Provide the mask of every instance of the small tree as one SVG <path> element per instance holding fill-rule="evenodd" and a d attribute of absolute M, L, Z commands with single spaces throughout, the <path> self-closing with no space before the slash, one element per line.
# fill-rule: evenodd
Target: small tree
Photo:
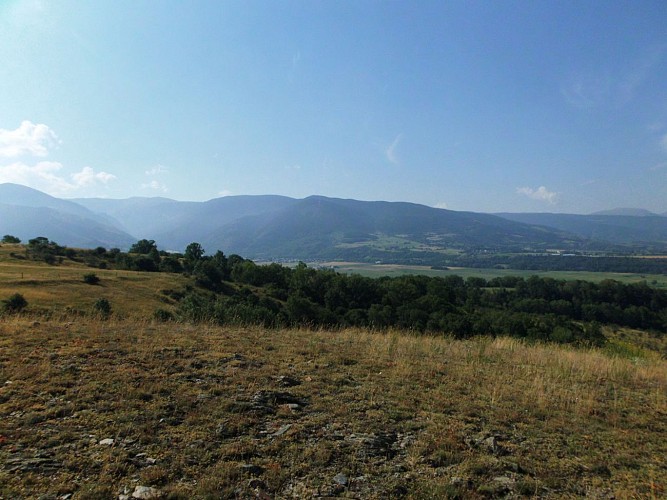
<path fill-rule="evenodd" d="M 94 273 L 88 273 L 83 276 L 83 279 L 84 283 L 92 285 L 96 285 L 100 282 L 100 278 Z"/>
<path fill-rule="evenodd" d="M 154 240 L 142 239 L 133 244 L 128 252 L 145 255 L 150 254 L 153 250 L 157 252 L 157 246 Z"/>
<path fill-rule="evenodd" d="M 200 243 L 195 242 L 191 242 L 186 248 L 184 256 L 186 260 L 193 262 L 199 261 L 203 256 L 205 252 L 203 248 Z"/>
<path fill-rule="evenodd" d="M 19 238 L 12 235 L 6 234 L 8 235 L 4 235 L 2 239 L 2 243 L 13 244 L 17 244 L 21 242 Z"/>
<path fill-rule="evenodd" d="M 110 302 L 105 298 L 100 298 L 94 303 L 93 308 L 96 314 L 102 319 L 107 319 L 110 317 L 112 310 Z"/>
<path fill-rule="evenodd" d="M 18 313 L 22 311 L 28 304 L 27 300 L 20 293 L 16 293 L 3 301 L 3 310 L 8 313 Z"/>

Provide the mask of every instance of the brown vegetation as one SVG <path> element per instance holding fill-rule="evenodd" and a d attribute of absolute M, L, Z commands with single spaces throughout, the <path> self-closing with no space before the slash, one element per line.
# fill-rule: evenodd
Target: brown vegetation
<path fill-rule="evenodd" d="M 607 355 L 604 351 L 529 344 L 505 338 L 458 341 L 440 337 L 417 337 L 398 332 L 275 330 L 156 324 L 141 321 L 77 319 L 67 322 L 5 317 L 0 323 L 0 465 L 0 498 L 74 494 L 73 498 L 113 498 L 147 485 L 165 498 L 292 497 L 338 495 L 362 498 L 524 496 L 664 497 L 667 488 L 667 363 L 639 349 L 632 358 Z"/>

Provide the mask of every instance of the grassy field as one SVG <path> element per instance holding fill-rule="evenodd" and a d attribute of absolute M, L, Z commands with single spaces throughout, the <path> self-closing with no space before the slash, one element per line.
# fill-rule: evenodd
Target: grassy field
<path fill-rule="evenodd" d="M 17 245 L 1 245 L 0 250 L 0 298 L 4 298 L 14 293 L 21 293 L 27 300 L 31 311 L 44 313 L 61 314 L 69 311 L 90 312 L 96 300 L 106 298 L 112 305 L 114 312 L 123 317 L 147 318 L 158 308 L 169 308 L 170 300 L 160 291 L 170 289 L 180 289 L 185 286 L 187 279 L 181 275 L 162 273 L 143 273 L 139 272 L 93 269 L 83 264 L 66 259 L 60 264 L 54 265 L 28 260 L 19 260 L 11 257 L 11 253 L 24 255 L 24 247 Z M 98 285 L 90 285 L 83 282 L 83 275 L 93 272 L 101 279 Z"/>
<path fill-rule="evenodd" d="M 634 359 L 610 356 L 602 351 L 526 344 L 505 338 L 458 341 L 445 338 L 417 337 L 398 332 L 275 330 L 160 324 L 125 320 L 104 322 L 87 319 L 61 322 L 6 318 L 0 324 L 0 498 L 59 497 L 70 494 L 75 498 L 117 498 L 142 486 L 165 498 L 294 498 L 340 496 L 359 498 L 441 498 L 526 497 L 663 498 L 667 493 L 667 363 L 641 350 Z"/>
<path fill-rule="evenodd" d="M 11 258 L 12 247 L 0 246 L 0 299 L 20 291 L 30 302 L 23 316 L 0 315 L 0 498 L 127 498 L 134 493 L 157 498 L 293 498 L 341 496 L 351 498 L 468 498 L 523 497 L 664 498 L 667 494 L 667 364 L 664 337 L 626 330 L 608 331 L 611 341 L 605 349 L 583 349 L 526 343 L 508 338 L 459 340 L 396 331 L 381 333 L 362 330 L 325 331 L 223 327 L 151 322 L 153 310 L 170 305 L 162 290 L 184 288 L 187 279 L 181 275 L 95 270 L 68 260 L 57 266 Z M 93 301 L 108 297 L 115 312 L 107 322 L 90 316 Z M 83 275 L 93 271 L 102 279 L 100 285 L 85 285 Z"/>
<path fill-rule="evenodd" d="M 667 275 L 653 274 L 620 273 L 602 272 L 564 271 L 539 271 L 504 269 L 486 269 L 453 267 L 448 270 L 437 270 L 427 266 L 396 265 L 390 264 L 372 264 L 348 262 L 329 262 L 319 265 L 333 268 L 337 271 L 343 273 L 354 273 L 369 277 L 392 276 L 399 276 L 411 274 L 418 274 L 430 276 L 446 276 L 457 275 L 467 278 L 472 276 L 488 279 L 504 276 L 519 276 L 528 277 L 533 275 L 546 276 L 564 280 L 580 280 L 597 282 L 607 279 L 611 279 L 626 283 L 632 283 L 645 281 L 652 286 L 659 288 L 667 288 Z"/>

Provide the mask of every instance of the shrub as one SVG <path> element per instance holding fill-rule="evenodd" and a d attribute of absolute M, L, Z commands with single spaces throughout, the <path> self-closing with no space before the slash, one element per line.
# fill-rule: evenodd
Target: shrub
<path fill-rule="evenodd" d="M 156 321 L 163 322 L 167 322 L 172 321 L 175 319 L 173 313 L 167 310 L 163 309 L 159 309 L 155 310 L 153 316 Z"/>
<path fill-rule="evenodd" d="M 22 311 L 28 304 L 27 300 L 20 293 L 16 293 L 3 301 L 3 311 L 10 313 L 18 313 Z"/>
<path fill-rule="evenodd" d="M 19 238 L 12 235 L 4 235 L 1 242 L 3 243 L 12 244 L 17 244 L 21 242 Z"/>
<path fill-rule="evenodd" d="M 84 283 L 92 285 L 96 285 L 100 282 L 100 278 L 94 273 L 88 273 L 83 276 L 83 279 Z"/>
<path fill-rule="evenodd" d="M 107 319 L 110 317 L 112 310 L 110 302 L 105 298 L 100 298 L 94 303 L 93 308 L 96 314 L 103 319 Z"/>

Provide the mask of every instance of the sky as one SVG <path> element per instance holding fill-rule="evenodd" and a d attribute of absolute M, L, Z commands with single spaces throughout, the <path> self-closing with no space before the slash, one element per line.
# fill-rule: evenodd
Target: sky
<path fill-rule="evenodd" d="M 661 213 L 667 211 L 667 1 L 510 1 L 355 1 L 95 0 L 0 0 L 0 181 L 23 184 L 63 198 L 153 196 L 198 201 L 229 195 L 276 194 L 300 198 L 313 195 L 370 200 L 408 201 L 451 210 L 586 213 L 617 207 L 643 208 Z"/>

